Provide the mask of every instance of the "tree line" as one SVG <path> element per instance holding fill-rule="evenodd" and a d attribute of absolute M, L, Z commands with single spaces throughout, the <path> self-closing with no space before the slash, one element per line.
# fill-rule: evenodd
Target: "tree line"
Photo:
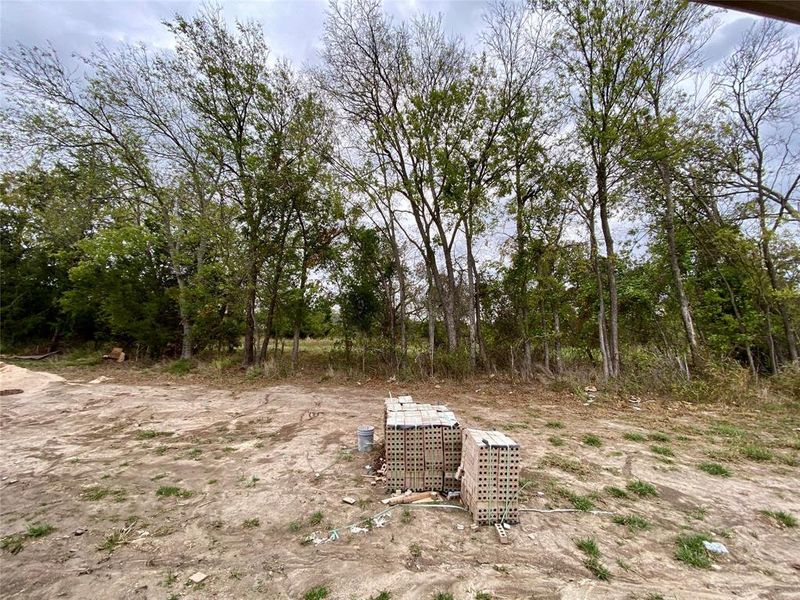
<path fill-rule="evenodd" d="M 227 22 L 216 6 L 166 22 L 175 49 L 159 50 L 140 45 L 102 46 L 67 63 L 54 49 L 17 45 L 0 56 L 5 94 L 3 138 L 8 150 L 0 191 L 2 347 L 107 340 L 125 344 L 137 356 L 190 358 L 203 353 L 232 353 L 246 368 L 285 358 L 298 368 L 303 338 L 334 338 L 336 356 L 353 367 L 425 374 L 507 370 L 526 378 L 579 363 L 595 366 L 607 381 L 634 367 L 641 349 L 652 349 L 688 378 L 720 360 L 735 361 L 755 375 L 797 362 L 800 313 L 800 210 L 799 205 L 800 45 L 797 27 L 756 19 L 729 55 L 714 61 L 706 46 L 717 23 L 713 10 L 677 0 L 575 0 L 486 3 L 480 36 L 467 40 L 449 33 L 440 18 L 423 12 L 401 22 L 389 17 L 378 0 L 332 1 L 328 10 L 318 63 L 302 69 L 270 54 L 269 43 L 257 22 Z"/>

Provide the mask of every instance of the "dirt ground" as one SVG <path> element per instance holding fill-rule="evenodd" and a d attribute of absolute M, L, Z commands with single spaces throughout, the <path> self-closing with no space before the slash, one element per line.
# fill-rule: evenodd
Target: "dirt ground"
<path fill-rule="evenodd" d="M 12 555 L 10 543 L 0 554 L 3 598 L 302 598 L 313 586 L 327 586 L 333 599 L 368 599 L 385 590 L 392 599 L 433 599 L 438 592 L 449 592 L 455 600 L 472 599 L 481 591 L 496 599 L 561 598 L 800 598 L 800 527 L 784 527 L 761 511 L 784 511 L 800 518 L 800 418 L 791 412 L 752 408 L 733 411 L 676 403 L 599 397 L 591 405 L 574 393 L 493 382 L 403 385 L 384 381 L 342 386 L 309 381 L 302 384 L 215 386 L 185 378 L 136 375 L 108 366 L 53 375 L 1 365 L 0 389 L 23 392 L 0 396 L 0 535 L 23 544 Z M 419 401 L 448 403 L 464 425 L 505 430 L 523 446 L 524 506 L 532 509 L 571 508 L 574 496 L 589 497 L 597 510 L 646 518 L 651 527 L 635 533 L 606 514 L 583 512 L 524 512 L 521 524 L 509 530 L 510 544 L 501 546 L 492 527 L 472 531 L 469 514 L 456 509 L 393 510 L 384 526 L 356 534 L 344 529 L 339 540 L 318 544 L 302 542 L 315 531 L 324 539 L 329 529 L 358 522 L 382 510 L 385 490 L 373 485 L 365 467 L 374 457 L 354 452 L 356 426 L 373 423 L 380 443 L 383 397 L 411 393 Z M 730 550 L 705 570 L 675 560 L 677 536 L 704 532 Z M 584 565 L 585 557 L 574 541 L 594 537 L 611 578 L 601 582 Z M 625 488 L 635 478 L 654 484 L 659 496 L 615 498 L 607 487 Z M 730 477 L 712 476 L 697 466 L 712 459 L 729 469 Z M 47 535 L 25 535 L 31 524 L 49 524 L 55 529 Z M 199 570 L 209 576 L 199 585 L 188 578 Z M 600 438 L 599 447 L 585 443 L 587 433 Z M 353 507 L 342 503 L 343 495 L 360 499 Z M 659 455 L 652 447 L 665 446 L 674 456 Z M 648 439 L 625 439 L 633 431 Z M 172 487 L 177 496 L 156 495 Z M 91 383 L 101 373 L 111 379 Z"/>

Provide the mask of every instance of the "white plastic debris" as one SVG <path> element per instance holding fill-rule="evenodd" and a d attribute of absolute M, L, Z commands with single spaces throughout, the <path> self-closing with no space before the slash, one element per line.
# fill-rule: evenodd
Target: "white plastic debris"
<path fill-rule="evenodd" d="M 189 577 L 190 581 L 196 584 L 198 584 L 202 582 L 208 577 L 205 573 L 199 572 L 198 572 Z"/>
<path fill-rule="evenodd" d="M 713 542 L 703 541 L 704 548 L 710 552 L 716 554 L 728 554 L 729 552 L 725 545 L 719 542 Z"/>
<path fill-rule="evenodd" d="M 355 526 L 350 527 L 350 532 L 354 534 L 364 533 L 368 532 L 368 529 L 366 528 Z"/>

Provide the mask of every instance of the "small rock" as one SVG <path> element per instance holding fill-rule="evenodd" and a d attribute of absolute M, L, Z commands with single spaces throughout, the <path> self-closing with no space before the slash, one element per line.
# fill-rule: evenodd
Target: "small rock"
<path fill-rule="evenodd" d="M 202 582 L 209 576 L 204 573 L 200 572 L 198 572 L 189 577 L 189 580 L 193 583 L 198 584 Z"/>
<path fill-rule="evenodd" d="M 352 497 L 347 496 L 342 498 L 343 502 L 349 505 L 354 505 L 357 501 L 358 500 Z"/>
<path fill-rule="evenodd" d="M 478 531 L 480 527 L 476 524 L 472 524 L 474 525 L 471 525 L 471 530 L 474 531 Z"/>
<path fill-rule="evenodd" d="M 73 535 L 78 536 L 79 536 L 83 535 L 86 531 L 86 529 L 81 528 L 77 528 L 73 533 Z"/>
<path fill-rule="evenodd" d="M 537 537 L 535 533 L 529 533 L 528 536 L 531 540 L 536 541 L 537 539 Z"/>
<path fill-rule="evenodd" d="M 709 542 L 704 540 L 703 544 L 707 551 L 716 554 L 728 554 L 729 552 L 725 545 L 719 542 Z"/>
<path fill-rule="evenodd" d="M 464 525 L 462 524 L 457 524 L 456 526 L 457 530 L 464 530 Z"/>

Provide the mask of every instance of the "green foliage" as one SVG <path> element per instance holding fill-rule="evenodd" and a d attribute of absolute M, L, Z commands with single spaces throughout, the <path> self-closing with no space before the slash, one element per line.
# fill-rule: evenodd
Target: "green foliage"
<path fill-rule="evenodd" d="M 37 538 L 45 536 L 55 531 L 55 527 L 47 523 L 35 523 L 29 525 L 26 533 L 26 537 L 31 538 Z"/>
<path fill-rule="evenodd" d="M 699 463 L 698 468 L 701 470 L 711 475 L 719 476 L 724 477 L 729 477 L 731 474 L 729 470 L 725 467 L 717 463 L 709 462 Z"/>
<path fill-rule="evenodd" d="M 650 529 L 650 523 L 645 519 L 637 515 L 615 515 L 612 519 L 614 523 L 627 526 L 631 532 L 635 532 Z"/>
<path fill-rule="evenodd" d="M 583 437 L 582 442 L 587 445 L 594 447 L 599 447 L 603 445 L 602 440 L 597 436 L 593 434 L 588 434 Z"/>
<path fill-rule="evenodd" d="M 577 548 L 586 554 L 591 557 L 599 557 L 600 553 L 595 540 L 592 538 L 586 538 L 580 539 L 575 541 Z"/>
<path fill-rule="evenodd" d="M 324 586 L 318 586 L 310 589 L 306 591 L 303 597 L 304 600 L 323 600 L 329 596 L 330 592 L 328 588 Z"/>
<path fill-rule="evenodd" d="M 193 492 L 189 490 L 186 490 L 176 486 L 161 486 L 155 491 L 156 496 L 161 497 L 171 497 L 188 498 L 192 496 Z"/>
<path fill-rule="evenodd" d="M 626 486 L 627 490 L 641 497 L 656 497 L 659 495 L 657 489 L 652 484 L 639 480 L 632 480 Z"/>
<path fill-rule="evenodd" d="M 707 569 L 711 567 L 712 562 L 706 549 L 703 544 L 704 540 L 710 542 L 711 538 L 704 534 L 686 534 L 678 537 L 676 541 L 676 551 L 675 555 L 676 559 L 688 565 L 698 568 Z"/>
<path fill-rule="evenodd" d="M 782 527 L 793 528 L 798 526 L 798 520 L 794 516 L 789 513 L 782 511 L 773 511 L 765 510 L 761 511 L 763 515 L 773 519 Z"/>
<path fill-rule="evenodd" d="M 641 442 L 646 440 L 647 438 L 643 435 L 639 433 L 635 432 L 626 432 L 623 436 L 624 439 L 631 441 Z"/>
<path fill-rule="evenodd" d="M 666 446 L 657 445 L 653 445 L 649 447 L 651 451 L 656 454 L 667 457 L 674 457 L 674 452 L 670 447 Z"/>

